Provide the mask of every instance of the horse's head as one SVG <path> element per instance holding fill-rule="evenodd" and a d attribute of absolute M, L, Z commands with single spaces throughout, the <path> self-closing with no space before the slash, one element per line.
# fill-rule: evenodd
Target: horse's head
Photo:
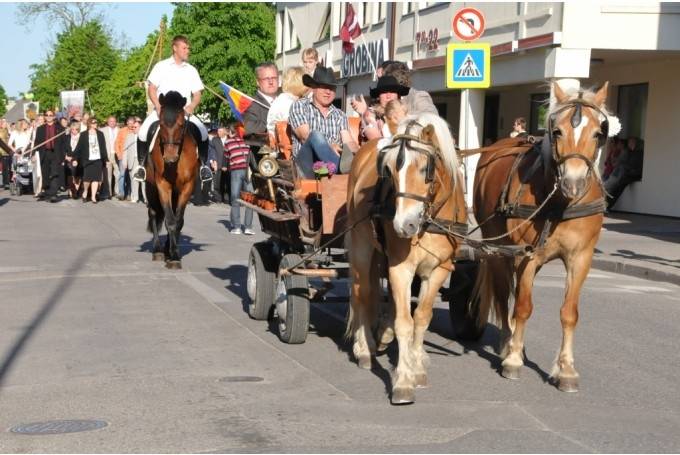
<path fill-rule="evenodd" d="M 435 201 L 436 195 L 442 191 L 450 194 L 454 185 L 458 164 L 453 139 L 444 120 L 434 114 L 422 114 L 416 117 L 412 115 L 403 120 L 391 144 L 386 147 L 383 169 L 389 174 L 396 192 L 395 213 L 393 224 L 396 233 L 403 238 L 409 238 L 419 234 L 425 221 L 437 209 Z"/>
<path fill-rule="evenodd" d="M 159 114 L 160 120 L 159 135 L 161 152 L 163 159 L 166 164 L 175 163 L 179 160 L 188 122 L 185 116 L 184 107 L 186 103 L 186 98 L 173 90 L 164 95 L 162 93 L 159 97 L 159 102 L 161 106 L 161 110 Z"/>
<path fill-rule="evenodd" d="M 596 92 L 588 91 L 568 94 L 563 91 L 558 84 L 552 84 L 557 103 L 548 115 L 548 136 L 555 166 L 560 189 L 564 196 L 570 199 L 579 199 L 584 196 L 589 186 L 589 182 L 593 174 L 598 172 L 595 165 L 600 148 L 606 144 L 607 137 L 610 133 L 608 117 L 605 106 L 608 86 L 608 81 Z"/>

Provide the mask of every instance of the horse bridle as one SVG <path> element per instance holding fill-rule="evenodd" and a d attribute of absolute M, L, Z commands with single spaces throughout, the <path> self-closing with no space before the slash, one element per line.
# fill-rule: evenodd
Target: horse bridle
<path fill-rule="evenodd" d="M 557 149 L 557 143 L 554 135 L 556 119 L 559 114 L 575 106 L 575 110 L 571 117 L 570 121 L 572 128 L 576 128 L 581 123 L 582 117 L 582 108 L 586 107 L 594 110 L 600 114 L 605 118 L 600 125 L 601 131 L 597 146 L 598 150 L 605 145 L 608 137 L 609 124 L 606 113 L 599 107 L 583 99 L 580 94 L 578 98 L 567 102 L 549 116 L 548 121 L 548 136 L 551 155 L 557 171 L 558 180 L 561 181 L 563 177 L 561 167 L 568 159 L 579 159 L 585 162 L 588 167 L 588 172 L 586 177 L 589 181 L 594 172 L 595 164 L 591 159 L 581 153 L 576 152 L 560 156 Z"/>
<path fill-rule="evenodd" d="M 185 121 L 181 131 L 181 135 L 179 141 L 164 141 L 162 137 L 161 138 L 159 134 L 159 139 L 161 152 L 161 156 L 164 156 L 164 146 L 169 145 L 174 146 L 178 146 L 178 161 L 181 154 L 183 147 L 184 140 L 188 125 L 189 121 L 190 121 L 188 117 L 184 116 Z"/>
<path fill-rule="evenodd" d="M 428 204 L 432 202 L 434 191 L 434 181 L 436 166 L 435 160 L 440 157 L 435 153 L 436 147 L 434 143 L 423 139 L 418 136 L 408 133 L 413 126 L 423 126 L 414 120 L 411 120 L 407 125 L 405 133 L 393 136 L 392 143 L 384 147 L 384 149 L 390 149 L 398 146 L 399 148 L 395 164 L 397 171 L 401 170 L 405 163 L 405 149 L 408 144 L 409 149 L 426 156 L 428 160 L 427 163 L 425 181 L 429 186 L 427 196 L 421 196 L 416 194 L 404 192 L 396 192 L 395 197 L 399 197 L 416 200 Z M 413 142 L 424 145 L 425 147 L 415 146 Z"/>

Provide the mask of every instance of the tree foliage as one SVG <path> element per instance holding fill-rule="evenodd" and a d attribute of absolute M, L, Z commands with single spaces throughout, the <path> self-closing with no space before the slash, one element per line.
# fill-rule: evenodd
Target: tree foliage
<path fill-rule="evenodd" d="M 6 92 L 3 86 L 0 83 L 0 116 L 4 115 L 6 112 L 7 97 Z"/>
<path fill-rule="evenodd" d="M 47 25 L 60 24 L 62 30 L 68 30 L 74 27 L 81 27 L 90 22 L 96 20 L 101 22 L 103 18 L 102 14 L 98 11 L 96 4 L 85 2 L 30 2 L 26 3 L 19 3 L 16 18 L 18 24 L 27 26 L 41 16 L 45 17 Z"/>
<path fill-rule="evenodd" d="M 109 35 L 99 21 L 92 21 L 80 26 L 75 26 L 57 35 L 57 40 L 53 54 L 42 64 L 32 65 L 33 74 L 31 78 L 32 88 L 36 98 L 45 108 L 59 105 L 59 91 L 82 88 L 87 90 L 93 109 L 97 110 L 102 84 L 110 77 L 120 60 L 119 51 L 114 48 Z"/>
<path fill-rule="evenodd" d="M 274 24 L 275 12 L 274 7 L 268 3 L 178 3 L 174 11 L 171 27 L 171 35 L 183 34 L 189 38 L 191 45 L 190 61 L 197 69 L 205 85 L 219 92 L 218 82 L 222 80 L 246 93 L 253 94 L 257 85 L 253 70 L 260 63 L 275 59 L 275 28 Z M 232 117 L 229 107 L 216 97 L 206 90 L 203 95 L 198 111 L 210 113 L 212 118 L 226 119 Z"/>
<path fill-rule="evenodd" d="M 114 115 L 120 119 L 133 115 L 144 117 L 147 111 L 146 98 L 146 93 L 143 83 L 150 70 L 149 65 L 152 60 L 152 55 L 156 55 L 156 46 L 160 32 L 156 32 L 148 36 L 145 44 L 131 50 L 124 59 L 122 59 L 111 74 L 110 79 L 104 82 L 97 98 L 99 110 L 107 115 Z M 164 46 L 163 58 L 169 56 L 168 34 L 166 30 L 163 40 Z M 159 60 L 156 56 L 153 61 Z"/>

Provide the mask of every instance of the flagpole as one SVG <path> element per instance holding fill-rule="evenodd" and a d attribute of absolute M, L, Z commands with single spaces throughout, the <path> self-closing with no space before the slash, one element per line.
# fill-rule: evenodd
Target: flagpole
<path fill-rule="evenodd" d="M 205 86 L 206 90 L 207 89 L 213 94 L 228 104 L 228 100 L 222 96 L 217 93 L 212 89 L 208 86 Z M 266 109 L 269 109 L 269 106 L 267 106 L 261 102 L 252 97 L 248 96 L 248 98 L 252 99 L 252 101 L 258 104 Z M 220 80 L 219 82 L 225 85 L 229 85 L 224 82 Z M 243 93 L 236 89 L 233 90 Z"/>
<path fill-rule="evenodd" d="M 365 40 L 363 33 L 360 36 L 362 42 L 366 49 L 367 55 L 368 53 L 369 60 L 373 69 L 373 75 L 372 80 L 374 81 L 376 80 L 376 76 L 377 70 L 374 62 L 370 53 L 369 47 L 368 46 Z"/>

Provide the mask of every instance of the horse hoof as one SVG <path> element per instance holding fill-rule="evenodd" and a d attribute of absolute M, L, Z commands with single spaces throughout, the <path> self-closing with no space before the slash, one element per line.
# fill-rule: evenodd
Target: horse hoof
<path fill-rule="evenodd" d="M 165 259 L 165 254 L 161 252 L 154 252 L 152 257 L 152 261 L 164 261 Z"/>
<path fill-rule="evenodd" d="M 562 377 L 558 379 L 557 387 L 560 391 L 565 392 L 579 392 L 579 381 L 578 377 Z"/>
<path fill-rule="evenodd" d="M 520 367 L 516 367 L 504 366 L 501 375 L 506 378 L 508 379 L 517 380 L 520 378 Z"/>
<path fill-rule="evenodd" d="M 359 358 L 358 357 L 357 361 L 359 368 L 363 369 L 370 370 L 372 366 L 371 363 L 371 357 L 369 356 L 363 356 Z"/>
<path fill-rule="evenodd" d="M 428 378 L 426 374 L 416 374 L 415 377 L 415 382 L 416 388 L 425 388 L 429 387 L 429 383 Z"/>
<path fill-rule="evenodd" d="M 399 388 L 393 390 L 391 400 L 392 405 L 404 405 L 411 404 L 415 402 L 415 389 L 409 388 Z"/>
<path fill-rule="evenodd" d="M 172 260 L 166 262 L 166 268 L 174 270 L 178 270 L 182 268 L 181 263 L 181 261 L 172 261 Z"/>

